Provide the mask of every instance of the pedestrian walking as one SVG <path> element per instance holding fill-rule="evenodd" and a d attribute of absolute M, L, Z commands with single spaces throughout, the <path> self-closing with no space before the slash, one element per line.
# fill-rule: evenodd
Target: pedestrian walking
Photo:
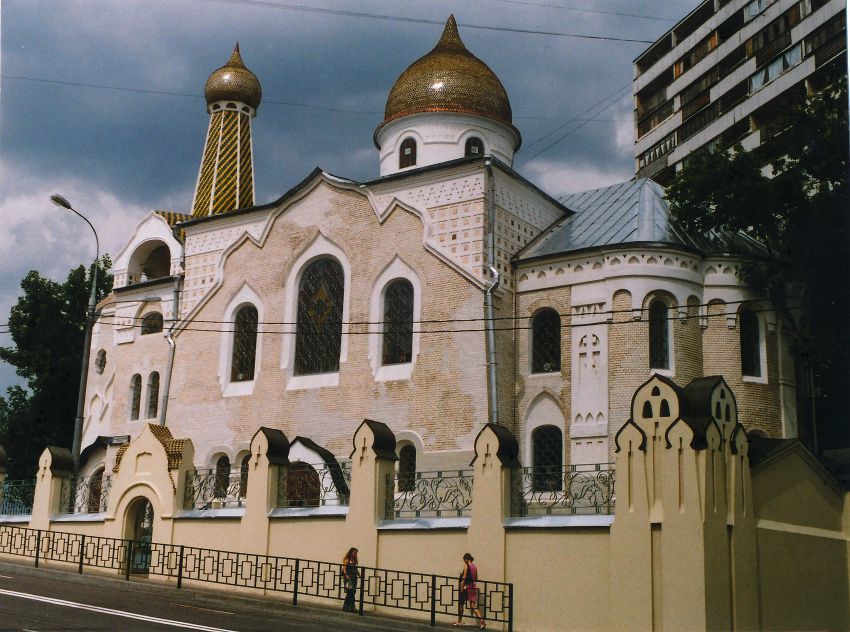
<path fill-rule="evenodd" d="M 344 588 L 346 594 L 342 610 L 348 612 L 355 612 L 355 598 L 360 572 L 358 566 L 358 549 L 352 546 L 345 555 L 342 562 L 341 574 Z"/>
<path fill-rule="evenodd" d="M 464 553 L 463 558 L 464 566 L 460 574 L 459 581 L 458 620 L 452 625 L 455 627 L 461 627 L 465 624 L 462 622 L 465 604 L 471 609 L 477 620 L 479 630 L 486 628 L 486 622 L 482 616 L 478 607 L 477 567 L 474 563 L 474 557 L 469 553 Z"/>

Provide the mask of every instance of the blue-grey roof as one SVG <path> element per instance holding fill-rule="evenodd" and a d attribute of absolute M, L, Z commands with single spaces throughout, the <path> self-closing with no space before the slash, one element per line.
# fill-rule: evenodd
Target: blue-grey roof
<path fill-rule="evenodd" d="M 759 243 L 743 234 L 713 233 L 709 235 L 691 235 L 671 220 L 664 189 L 652 180 L 644 178 L 629 181 L 585 192 L 566 195 L 559 200 L 575 214 L 557 221 L 523 249 L 515 258 L 522 260 L 554 255 L 589 249 L 630 244 L 666 245 L 706 253 L 738 253 L 755 254 L 764 251 Z"/>

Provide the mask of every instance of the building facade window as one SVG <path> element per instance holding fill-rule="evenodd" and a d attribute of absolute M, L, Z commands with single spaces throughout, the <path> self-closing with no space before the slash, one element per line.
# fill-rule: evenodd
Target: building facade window
<path fill-rule="evenodd" d="M 215 468 L 214 489 L 214 497 L 218 499 L 223 499 L 227 496 L 230 479 L 230 475 L 231 465 L 228 456 L 222 456 L 217 459 Z"/>
<path fill-rule="evenodd" d="M 152 372 L 149 377 L 148 381 L 147 390 L 148 399 L 147 404 L 147 417 L 152 418 L 156 417 L 158 412 L 159 393 L 160 381 L 160 376 L 158 372 Z"/>
<path fill-rule="evenodd" d="M 466 140 L 464 156 L 466 157 L 473 156 L 479 156 L 484 154 L 484 148 L 483 141 L 477 137 L 471 137 Z"/>
<path fill-rule="evenodd" d="M 412 138 L 406 138 L 401 144 L 399 158 L 399 168 L 405 168 L 415 166 L 417 161 L 417 148 L 416 141 Z"/>
<path fill-rule="evenodd" d="M 103 482 L 104 468 L 100 467 L 89 479 L 88 488 L 88 494 L 87 511 L 90 513 L 96 513 L 100 512 L 101 497 L 103 488 Z"/>
<path fill-rule="evenodd" d="M 531 330 L 532 338 L 532 373 L 556 372 L 561 370 L 561 324 L 559 314 L 553 309 L 547 308 L 540 311 L 533 317 Z"/>
<path fill-rule="evenodd" d="M 287 507 L 314 507 L 319 506 L 321 494 L 321 483 L 318 473 L 311 465 L 301 462 L 296 462 L 289 465 L 286 480 Z"/>
<path fill-rule="evenodd" d="M 130 386 L 130 420 L 138 420 L 140 415 L 142 384 L 141 374 L 135 374 L 131 377 Z"/>
<path fill-rule="evenodd" d="M 762 377 L 761 356 L 761 338 L 759 321 L 757 316 L 752 310 L 744 308 L 739 311 L 739 328 L 742 376 L 757 377 Z"/>
<path fill-rule="evenodd" d="M 247 454 L 241 459 L 240 466 L 240 493 L 239 491 L 240 498 L 245 498 L 247 495 L 247 489 L 249 473 L 249 467 L 251 454 Z"/>
<path fill-rule="evenodd" d="M 412 359 L 413 325 L 414 292 L 412 284 L 407 279 L 398 279 L 390 283 L 385 290 L 383 316 L 382 365 L 410 363 Z"/>
<path fill-rule="evenodd" d="M 669 331 L 668 306 L 663 300 L 656 298 L 649 303 L 649 347 L 650 369 L 670 370 L 670 340 Z"/>
<path fill-rule="evenodd" d="M 256 356 L 258 323 L 258 310 L 252 305 L 241 307 L 235 316 L 231 362 L 231 383 L 254 380 Z"/>
<path fill-rule="evenodd" d="M 155 312 L 144 315 L 141 326 L 141 335 L 145 335 L 163 332 L 163 317 L 161 313 Z"/>
<path fill-rule="evenodd" d="M 563 437 L 560 428 L 550 425 L 539 426 L 534 430 L 531 437 L 532 443 L 532 483 L 534 491 L 561 491 L 563 487 Z"/>
<path fill-rule="evenodd" d="M 95 363 L 95 367 L 97 374 L 102 374 L 105 369 L 107 362 L 107 357 L 105 349 L 100 349 L 96 356 Z"/>
<path fill-rule="evenodd" d="M 410 444 L 403 445 L 399 451 L 398 472 L 398 492 L 407 492 L 414 491 L 415 487 L 416 467 L 416 447 Z"/>
<path fill-rule="evenodd" d="M 341 265 L 332 258 L 322 258 L 309 265 L 303 274 L 299 287 L 297 313 L 295 360 L 295 375 L 305 375 L 335 372 L 339 370 L 340 355 L 342 338 L 342 322 L 344 291 L 344 273 Z"/>

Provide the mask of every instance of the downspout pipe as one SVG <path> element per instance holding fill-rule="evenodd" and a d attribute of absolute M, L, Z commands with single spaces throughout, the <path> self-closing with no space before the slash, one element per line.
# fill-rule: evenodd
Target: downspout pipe
<path fill-rule="evenodd" d="M 180 309 L 180 298 L 183 282 L 185 266 L 185 245 L 181 250 L 180 269 L 178 277 L 173 293 L 172 319 L 168 330 L 165 335 L 165 339 L 169 345 L 169 356 L 163 386 L 163 395 L 159 418 L 158 422 L 160 426 L 165 426 L 173 368 L 176 352 L 176 343 L 173 337 L 174 330 L 179 319 Z"/>
<path fill-rule="evenodd" d="M 500 275 L 495 266 L 496 262 L 495 251 L 495 207 L 494 180 L 491 160 L 487 159 L 484 163 L 487 178 L 486 187 L 486 200 L 488 224 L 487 239 L 487 260 L 492 279 L 485 293 L 485 304 L 487 355 L 488 392 L 489 423 L 499 425 L 496 346 L 494 323 L 493 293 L 500 285 Z"/>

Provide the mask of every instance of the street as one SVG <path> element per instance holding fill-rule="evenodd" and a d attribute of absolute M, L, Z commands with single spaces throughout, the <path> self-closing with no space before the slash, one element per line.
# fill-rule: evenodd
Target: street
<path fill-rule="evenodd" d="M 432 629 L 429 625 L 399 620 L 386 615 L 361 617 L 341 612 L 336 603 L 329 603 L 328 607 L 298 606 L 227 594 L 154 585 L 140 581 L 126 582 L 116 579 L 70 573 L 0 562 L 0 632 L 112 631 L 135 632 L 154 630 L 194 630 L 202 632 L 240 632 L 276 630 L 307 632 L 341 629 L 375 632 L 403 629 L 413 632 L 445 628 L 447 623 Z"/>

